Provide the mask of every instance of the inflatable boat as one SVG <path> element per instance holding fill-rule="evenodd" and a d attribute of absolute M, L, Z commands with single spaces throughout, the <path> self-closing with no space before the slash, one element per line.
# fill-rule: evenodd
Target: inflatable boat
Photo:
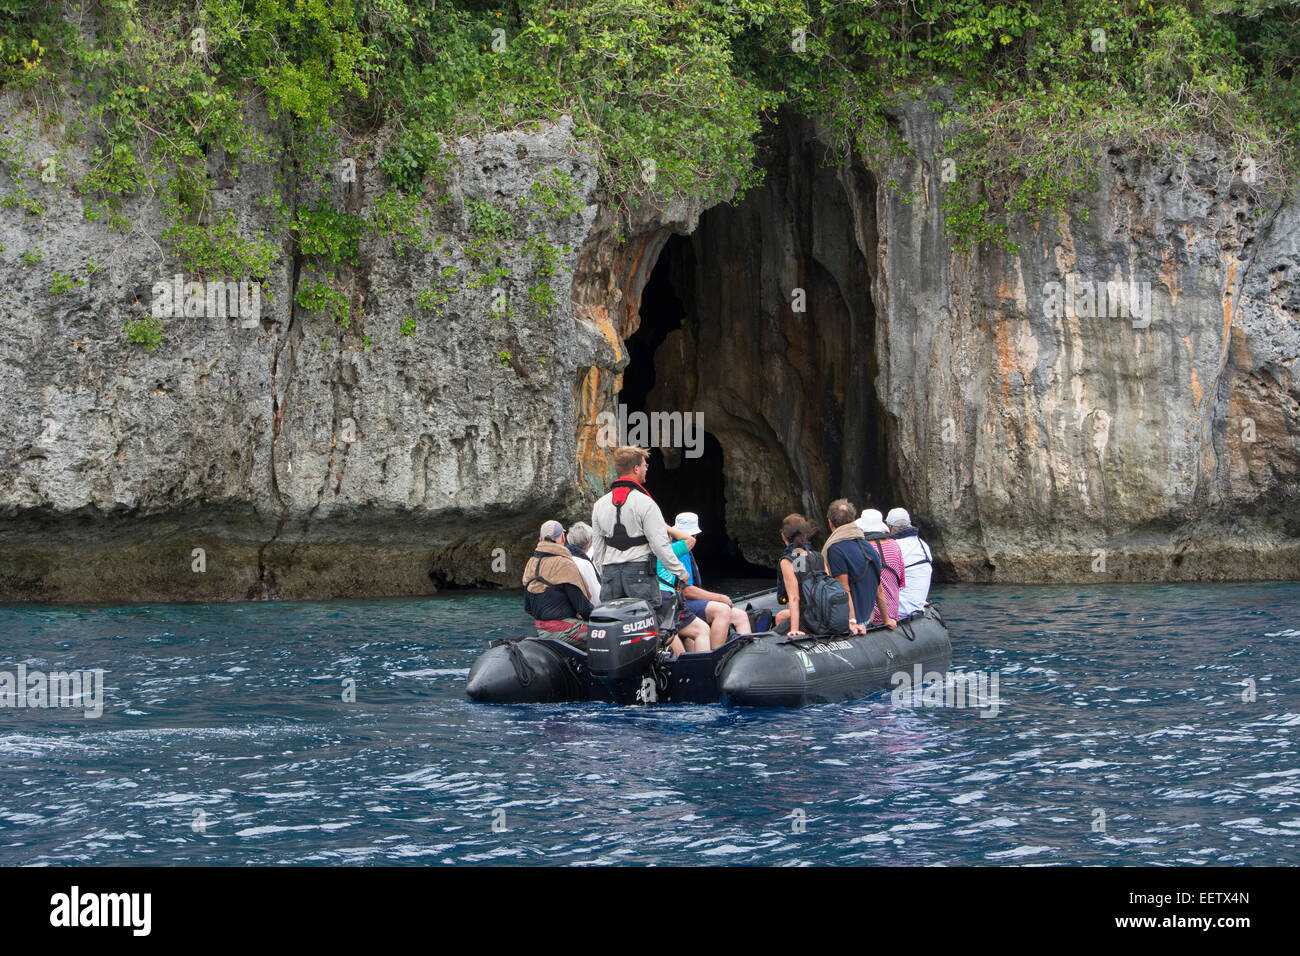
<path fill-rule="evenodd" d="M 757 634 L 735 635 L 716 650 L 670 657 L 663 647 L 672 634 L 676 613 L 663 623 L 642 599 L 623 598 L 597 607 L 590 618 L 586 651 L 552 638 L 535 636 L 494 642 L 471 666 L 465 691 L 473 701 L 493 703 L 543 703 L 601 701 L 625 705 L 666 702 L 719 703 L 736 706 L 791 707 L 855 700 L 897 686 L 892 676 L 920 665 L 924 671 L 946 671 L 951 661 L 951 643 L 945 622 L 935 605 L 899 622 L 896 629 L 870 628 L 865 635 L 789 637 L 769 630 L 779 606 L 774 589 L 735 599 L 735 606 L 745 609 Z"/>

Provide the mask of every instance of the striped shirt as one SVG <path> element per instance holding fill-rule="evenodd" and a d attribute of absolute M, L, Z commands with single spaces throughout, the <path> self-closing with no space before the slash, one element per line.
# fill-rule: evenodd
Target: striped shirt
<path fill-rule="evenodd" d="M 891 539 L 879 539 L 870 543 L 880 549 L 884 560 L 881 576 L 881 582 L 885 594 L 888 616 L 892 619 L 898 619 L 899 595 L 902 584 L 906 582 L 905 564 L 900 547 L 897 542 Z M 872 626 L 885 624 L 877 606 L 874 610 L 871 620 Z"/>

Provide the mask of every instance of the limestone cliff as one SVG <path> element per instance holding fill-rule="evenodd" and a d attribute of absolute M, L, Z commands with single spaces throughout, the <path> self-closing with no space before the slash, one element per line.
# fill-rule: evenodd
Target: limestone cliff
<path fill-rule="evenodd" d="M 574 317 L 569 301 L 573 265 L 598 209 L 593 203 L 560 221 L 529 217 L 525 202 L 532 184 L 558 170 L 570 175 L 585 198 L 595 186 L 595 170 L 564 122 L 538 133 L 517 132 L 455 143 L 457 165 L 444 202 L 426 203 L 437 245 L 425 252 L 379 234 L 361 238 L 359 265 L 345 278 L 357 318 L 348 330 L 294 302 L 294 290 L 311 275 L 283 229 L 270 235 L 284 253 L 262 286 L 260 319 L 166 318 L 162 343 L 152 352 L 125 340 L 124 324 L 150 314 L 153 287 L 183 270 L 158 245 L 165 225 L 155 198 L 139 197 L 124 235 L 83 217 L 80 198 L 56 183 L 43 192 L 48 211 L 37 220 L 18 209 L 1 209 L 0 387 L 10 427 L 0 434 L 0 600 L 161 600 L 431 593 L 439 584 L 516 583 L 530 528 L 551 515 L 581 509 L 574 483 L 578 384 L 592 366 L 609 360 L 611 345 Z M 233 210 L 250 235 L 273 228 L 263 198 L 279 196 L 287 205 L 314 202 L 318 195 L 280 169 L 250 169 L 236 180 L 214 160 L 216 215 Z M 513 212 L 516 238 L 500 243 L 509 277 L 498 283 L 475 282 L 483 271 L 468 258 L 468 205 L 476 199 Z M 331 202 L 356 213 L 372 212 L 382 185 L 372 147 L 356 146 L 355 177 L 333 184 Z M 526 241 L 543 234 L 561 251 L 552 280 L 559 304 L 544 318 L 526 305 L 534 263 Z M 443 282 L 449 295 L 439 314 L 421 308 L 418 296 Z M 57 129 L 31 139 L 37 168 Z M 9 133 L 31 119 L 11 106 L 4 115 Z M 415 319 L 414 334 L 402 334 L 403 318 Z M 82 284 L 64 290 L 60 274 Z"/>
<path fill-rule="evenodd" d="M 792 509 L 820 514 L 833 495 L 883 507 L 903 503 L 921 520 L 948 572 L 967 579 L 1020 581 L 1285 576 L 1300 574 L 1297 508 L 1300 210 L 1277 202 L 1259 216 L 1212 144 L 1186 162 L 1110 153 L 1087 217 L 1017 225 L 1018 258 L 987 248 L 957 255 L 944 233 L 937 118 L 916 103 L 899 108 L 897 125 L 916 153 L 885 168 L 831 163 L 812 123 L 789 117 L 763 145 L 768 182 L 735 206 L 642 209 L 621 235 L 593 164 L 567 123 L 455 142 L 456 167 L 443 199 L 425 203 L 436 247 L 422 252 L 387 236 L 365 236 L 347 286 L 360 322 L 346 332 L 293 300 L 310 273 L 285 230 L 262 212 L 269 194 L 293 208 L 317 196 L 292 170 L 248 168 L 237 179 L 211 158 L 217 208 L 268 234 L 284 254 L 264 282 L 260 320 L 173 318 L 155 352 L 126 341 L 123 325 L 149 313 L 152 286 L 181 270 L 158 241 L 165 224 L 156 198 L 138 197 L 124 233 L 85 219 L 78 196 L 52 184 L 42 217 L 0 205 L 0 388 L 10 427 L 0 433 L 0 600 L 211 600 L 417 594 L 448 585 L 513 585 L 543 518 L 579 519 L 608 477 L 595 417 L 616 404 L 646 282 L 663 252 L 688 316 L 658 349 L 652 406 L 702 412 L 726 459 L 727 524 L 751 559 L 772 558 L 775 520 Z M 1045 286 L 1068 280 L 1149 282 L 1150 324 L 1044 308 Z M 505 312 L 466 251 L 474 201 L 512 211 L 515 238 L 503 242 Z M 578 183 L 585 207 L 558 220 L 528 217 L 530 186 L 555 169 Z M 356 180 L 331 187 L 334 205 L 369 215 L 383 186 L 371 145 L 357 144 Z M 536 266 L 527 241 L 540 234 L 557 247 L 556 305 L 544 316 L 525 306 Z M 421 309 L 417 296 L 456 266 L 440 316 Z M 32 165 L 61 134 L 47 129 L 32 140 Z M 31 119 L 9 102 L 0 114 L 7 132 Z"/>
<path fill-rule="evenodd" d="M 1257 205 L 1228 153 L 1207 142 L 1191 156 L 1150 158 L 1110 149 L 1083 215 L 1015 225 L 1018 257 L 988 247 L 957 256 L 943 236 L 941 149 L 936 114 L 916 101 L 898 112 L 898 123 L 917 155 L 883 173 L 900 184 L 899 192 L 876 191 L 874 209 L 855 206 L 859 219 L 878 222 L 876 302 L 878 378 L 891 467 L 900 496 L 920 510 L 959 577 L 977 580 L 1185 580 L 1300 576 L 1300 380 L 1300 207 L 1274 196 Z M 1111 282 L 1149 293 L 1150 312 L 1134 317 L 1088 304 L 1087 291 Z"/>
<path fill-rule="evenodd" d="M 1017 257 L 988 245 L 960 255 L 944 232 L 943 190 L 965 185 L 944 182 L 939 113 L 918 100 L 899 106 L 895 119 L 914 154 L 873 171 L 854 161 L 827 168 L 814 124 L 790 117 L 765 145 L 766 185 L 739 205 L 708 210 L 672 265 L 687 316 L 658 349 L 652 407 L 669 407 L 678 396 L 703 412 L 726 457 L 727 524 L 749 556 L 772 560 L 779 547 L 774 531 L 783 513 L 800 509 L 820 517 L 831 496 L 846 495 L 862 507 L 906 505 L 938 548 L 942 571 L 966 580 L 1063 581 L 1294 577 L 1300 573 L 1300 386 L 1295 377 L 1300 347 L 1300 209 L 1274 196 L 1260 209 L 1226 156 L 1209 143 L 1187 160 L 1148 159 L 1111 149 L 1082 214 L 1052 222 L 1016 221 Z"/>

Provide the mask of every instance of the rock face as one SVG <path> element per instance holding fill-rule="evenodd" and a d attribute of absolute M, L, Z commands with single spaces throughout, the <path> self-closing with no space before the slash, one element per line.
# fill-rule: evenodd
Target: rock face
<path fill-rule="evenodd" d="M 161 256 L 156 239 L 166 227 L 156 203 L 143 199 L 129 213 L 130 231 L 123 236 L 83 217 L 81 202 L 64 186 L 45 190 L 48 211 L 38 222 L 18 209 L 0 210 L 4 286 L 0 317 L 0 386 L 11 427 L 0 434 L 0 600 L 96 600 L 225 599 L 428 593 L 443 584 L 518 584 L 523 559 L 543 519 L 584 509 L 575 489 L 575 383 L 609 348 L 573 318 L 568 298 L 573 265 L 597 210 L 594 204 L 564 218 L 530 219 L 530 187 L 556 170 L 569 174 L 583 198 L 595 188 L 595 167 L 572 140 L 570 122 L 536 133 L 515 132 L 455 144 L 458 166 L 443 204 L 426 204 L 439 245 L 424 253 L 378 233 L 361 239 L 359 265 L 342 277 L 357 314 L 348 331 L 294 303 L 294 288 L 317 275 L 291 255 L 287 232 L 269 236 L 285 253 L 262 286 L 260 322 L 223 318 L 164 318 L 165 339 L 152 353 L 126 341 L 122 328 L 149 313 L 154 283 L 169 283 L 181 267 Z M 259 197 L 278 195 L 287 205 L 315 203 L 319 193 L 304 183 L 278 188 L 274 169 L 256 169 L 236 181 L 215 167 L 215 212 L 236 211 L 248 236 L 269 228 Z M 467 257 L 470 203 L 483 200 L 512 213 L 516 238 L 498 243 L 509 279 L 474 287 L 485 269 Z M 333 185 L 335 207 L 370 216 L 383 186 L 371 154 L 356 155 L 356 181 Z M 552 283 L 559 304 L 543 318 L 528 306 L 536 262 L 526 242 L 540 234 L 561 250 Z M 455 266 L 442 316 L 421 309 L 417 297 Z M 55 295 L 57 272 L 85 283 Z M 48 139 L 35 136 L 31 146 L 36 169 Z M 10 106 L 5 127 L 18 128 L 25 118 Z M 493 312 L 499 285 L 509 309 Z M 400 332 L 405 317 L 416 319 L 414 335 Z"/>
<path fill-rule="evenodd" d="M 542 519 L 580 519 L 610 477 L 596 417 L 616 407 L 631 336 L 641 325 L 642 292 L 662 252 L 688 316 L 659 346 L 648 407 L 699 412 L 724 453 L 728 528 L 752 560 L 772 560 L 776 521 L 793 509 L 819 516 L 837 495 L 884 508 L 901 502 L 919 518 L 949 573 L 965 579 L 1010 581 L 1295 576 L 1300 573 L 1297 515 L 1300 210 L 1275 203 L 1259 217 L 1210 146 L 1184 165 L 1110 154 L 1086 221 L 1065 218 L 1055 230 L 1019 223 L 1019 258 L 986 249 L 958 256 L 943 233 L 938 127 L 929 108 L 902 106 L 897 124 L 917 153 L 884 169 L 827 165 L 813 124 L 789 117 L 763 145 L 768 182 L 736 206 L 643 208 L 623 236 L 570 122 L 454 143 L 457 165 L 445 194 L 423 204 L 437 246 L 421 251 L 380 233 L 362 236 L 359 262 L 340 277 L 356 314 L 349 330 L 293 302 L 313 273 L 261 200 L 273 196 L 291 209 L 315 203 L 320 190 L 283 169 L 249 169 L 237 180 L 214 159 L 215 215 L 233 211 L 247 236 L 263 231 L 284 254 L 263 283 L 259 318 L 170 318 L 155 352 L 127 342 L 123 326 L 148 314 L 155 287 L 181 271 L 157 243 L 166 221 L 149 196 L 127 204 L 125 233 L 85 219 L 81 201 L 65 185 L 43 188 L 44 215 L 0 204 L 0 387 L 10 427 L 0 432 L 0 601 L 219 600 L 421 594 L 446 586 L 515 586 Z M 1043 306 L 1045 283 L 1116 280 L 1150 283 L 1150 324 Z M 331 186 L 334 206 L 370 218 L 385 187 L 372 146 L 357 149 L 355 181 Z M 475 202 L 510 212 L 515 238 L 498 241 L 502 280 L 469 255 Z M 585 207 L 569 215 L 531 218 L 530 189 L 556 169 L 572 178 Z M 0 111 L 5 133 L 37 170 L 61 131 L 20 134 L 31 118 L 9 102 Z M 550 314 L 532 308 L 538 235 L 559 249 Z M 420 307 L 419 292 L 445 288 L 441 315 Z"/>
<path fill-rule="evenodd" d="M 941 179 L 941 140 L 934 111 L 915 101 L 898 112 L 899 127 L 917 154 L 879 177 L 899 182 L 899 192 L 877 191 L 874 219 L 880 225 L 873 296 L 878 313 L 876 378 L 897 494 L 925 518 L 936 544 L 961 579 L 1011 581 L 1272 578 L 1300 576 L 1300 381 L 1300 208 L 1271 197 L 1260 215 L 1227 154 L 1208 143 L 1189 160 L 1142 158 L 1113 150 L 1107 154 L 1085 219 L 1062 217 L 1056 224 L 1017 223 L 1018 257 L 985 248 L 958 256 L 943 235 L 942 189 Z M 1150 312 L 1134 318 L 1089 306 L 1085 292 L 1112 282 L 1150 295 Z"/>
<path fill-rule="evenodd" d="M 829 499 L 843 494 L 862 507 L 908 507 L 939 552 L 941 571 L 961 579 L 1015 581 L 1185 580 L 1300 576 L 1300 391 L 1295 376 L 1300 347 L 1300 209 L 1274 198 L 1260 215 L 1224 155 L 1208 144 L 1188 162 L 1144 160 L 1112 150 L 1083 217 L 1014 225 L 1018 257 L 985 247 L 959 255 L 944 233 L 943 194 L 943 166 L 938 118 L 926 103 L 900 106 L 895 120 L 915 154 L 872 173 L 855 162 L 827 170 L 813 125 L 790 117 L 765 145 L 766 184 L 738 206 L 709 209 L 672 263 L 673 284 L 687 315 L 656 350 L 651 409 L 700 409 L 726 460 L 727 525 L 749 557 L 772 561 L 778 548 L 775 529 L 782 514 L 797 509 L 821 519 Z"/>

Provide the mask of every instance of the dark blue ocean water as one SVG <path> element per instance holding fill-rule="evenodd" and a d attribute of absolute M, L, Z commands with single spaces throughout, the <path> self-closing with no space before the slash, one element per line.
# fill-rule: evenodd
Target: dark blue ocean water
<path fill-rule="evenodd" d="M 861 702 L 791 711 L 744 711 L 702 706 L 620 709 L 605 705 L 489 706 L 469 703 L 462 692 L 466 671 L 489 639 L 513 635 L 525 621 L 518 595 L 465 595 L 418 601 L 93 608 L 0 607 L 0 671 L 104 668 L 105 705 L 97 720 L 73 708 L 0 708 L 0 864 L 720 864 L 1300 864 L 1300 677 L 1300 584 L 1218 586 L 948 587 L 935 592 L 953 631 L 954 668 L 999 676 L 1000 712 L 893 705 L 887 693 Z M 347 680 L 355 681 L 355 704 L 341 699 Z"/>

